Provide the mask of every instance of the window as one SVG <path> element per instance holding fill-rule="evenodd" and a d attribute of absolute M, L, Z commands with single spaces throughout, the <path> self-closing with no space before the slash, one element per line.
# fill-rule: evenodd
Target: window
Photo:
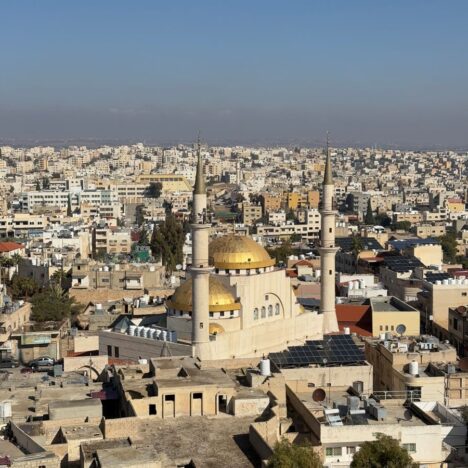
<path fill-rule="evenodd" d="M 115 345 L 114 350 L 114 356 L 117 358 L 119 358 L 119 347 L 116 347 Z"/>
<path fill-rule="evenodd" d="M 268 316 L 271 316 L 269 317 L 273 316 L 273 307 L 274 306 L 270 305 L 268 307 Z"/>
<path fill-rule="evenodd" d="M 462 296 L 466 297 L 468 293 L 466 292 L 462 292 Z"/>
<path fill-rule="evenodd" d="M 200 399 L 201 401 L 202 397 L 202 393 L 200 392 L 196 392 L 198 393 L 193 393 L 192 398 L 195 399 Z"/>
<path fill-rule="evenodd" d="M 258 308 L 255 308 L 254 311 L 253 315 L 254 319 L 254 320 L 258 320 L 259 316 L 259 312 Z"/>
<path fill-rule="evenodd" d="M 394 327 L 395 326 L 391 325 L 391 331 L 394 331 Z"/>
<path fill-rule="evenodd" d="M 346 448 L 346 453 L 349 455 L 354 455 L 356 452 L 356 446 L 349 446 L 347 447 Z"/>
<path fill-rule="evenodd" d="M 416 444 L 414 443 L 405 443 L 407 444 L 402 444 L 402 447 L 410 453 L 415 453 L 416 451 Z"/>
<path fill-rule="evenodd" d="M 342 454 L 342 448 L 340 447 L 327 447 L 326 450 L 326 456 L 341 456 Z"/>
<path fill-rule="evenodd" d="M 156 404 L 149 404 L 149 415 L 157 415 Z"/>
<path fill-rule="evenodd" d="M 380 331 L 383 331 L 383 325 L 380 325 Z"/>
<path fill-rule="evenodd" d="M 113 346 L 109 345 L 107 347 L 107 354 L 108 356 L 112 356 L 112 347 Z"/>
<path fill-rule="evenodd" d="M 263 306 L 261 309 L 261 318 L 265 318 L 266 316 L 266 308 Z"/>
<path fill-rule="evenodd" d="M 275 306 L 275 315 L 280 315 L 280 305 L 277 303 Z"/>
<path fill-rule="evenodd" d="M 454 330 L 457 330 L 458 328 L 458 319 L 454 318 L 453 321 L 453 326 Z"/>
<path fill-rule="evenodd" d="M 388 331 L 389 329 L 388 325 L 385 325 L 385 331 Z"/>
<path fill-rule="evenodd" d="M 329 270 L 329 275 L 332 275 L 333 273 L 333 271 L 331 270 Z"/>
<path fill-rule="evenodd" d="M 170 401 L 175 402 L 175 395 L 173 394 L 169 394 L 164 396 L 164 401 L 166 402 Z"/>

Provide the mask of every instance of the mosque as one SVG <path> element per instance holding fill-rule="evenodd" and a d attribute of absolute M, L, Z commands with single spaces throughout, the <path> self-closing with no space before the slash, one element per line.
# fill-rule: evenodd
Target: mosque
<path fill-rule="evenodd" d="M 210 240 L 211 225 L 207 215 L 207 199 L 202 156 L 199 148 L 196 178 L 193 195 L 192 230 L 192 263 L 187 280 L 178 287 L 166 303 L 168 328 L 176 331 L 179 338 L 192 343 L 192 355 L 202 360 L 224 359 L 259 356 L 274 351 L 281 351 L 289 346 L 303 344 L 305 340 L 322 339 L 323 335 L 338 331 L 335 309 L 335 232 L 334 190 L 330 154 L 327 144 L 327 154 L 321 211 L 322 228 L 321 241 L 321 305 L 318 313 L 306 310 L 298 303 L 290 278 L 286 278 L 284 270 L 275 267 L 275 262 L 261 245 L 246 236 L 228 235 Z"/>

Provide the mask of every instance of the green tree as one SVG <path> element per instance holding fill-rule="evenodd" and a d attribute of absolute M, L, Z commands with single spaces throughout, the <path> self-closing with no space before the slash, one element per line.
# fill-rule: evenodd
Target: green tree
<path fill-rule="evenodd" d="M 73 213 L 71 201 L 71 197 L 69 194 L 67 202 L 67 216 L 70 217 L 71 217 Z"/>
<path fill-rule="evenodd" d="M 161 195 L 163 186 L 161 182 L 153 182 L 150 184 L 149 191 L 149 196 L 156 199 L 160 197 Z"/>
<path fill-rule="evenodd" d="M 296 215 L 293 209 L 289 209 L 286 214 L 286 220 L 289 221 L 294 221 L 292 222 L 296 223 L 297 219 Z"/>
<path fill-rule="evenodd" d="M 389 227 L 391 224 L 391 220 L 387 213 L 379 213 L 375 215 L 375 223 L 378 225 L 385 227 Z"/>
<path fill-rule="evenodd" d="M 181 264 L 183 260 L 183 247 L 185 240 L 184 230 L 182 225 L 171 212 L 166 217 L 165 221 L 159 225 L 156 225 L 153 231 L 151 241 L 150 243 L 153 256 L 156 260 L 160 260 L 170 274 L 174 270 L 177 264 Z"/>
<path fill-rule="evenodd" d="M 355 453 L 351 464 L 351 468 L 412 468 L 417 466 L 413 461 L 407 450 L 401 447 L 396 439 L 384 434 L 377 434 L 377 441 L 372 441 L 364 442 L 359 451 Z"/>
<path fill-rule="evenodd" d="M 290 236 L 290 241 L 293 242 L 299 242 L 303 239 L 302 238 L 301 234 L 297 233 L 295 233 Z"/>
<path fill-rule="evenodd" d="M 364 247 L 363 245 L 362 238 L 358 236 L 353 236 L 352 238 L 352 242 L 351 247 L 355 260 L 355 269 L 357 273 L 358 268 L 358 264 L 359 254 L 363 251 Z"/>
<path fill-rule="evenodd" d="M 283 438 L 280 442 L 277 442 L 272 455 L 268 462 L 268 467 L 277 468 L 322 468 L 323 466 L 316 452 L 315 452 L 310 444 L 300 445 L 296 445 Z"/>
<path fill-rule="evenodd" d="M 407 232 L 410 230 L 412 225 L 410 221 L 401 221 L 394 223 L 392 226 L 393 230 L 403 230 Z"/>
<path fill-rule="evenodd" d="M 46 190 L 50 188 L 50 182 L 48 177 L 43 177 L 42 182 L 42 186 L 44 190 Z"/>
<path fill-rule="evenodd" d="M 270 256 L 274 258 L 275 258 L 276 262 L 281 262 L 286 263 L 288 259 L 289 256 L 293 255 L 294 252 L 291 245 L 290 241 L 285 241 L 279 246 L 275 248 L 268 248 L 266 249 Z"/>
<path fill-rule="evenodd" d="M 368 199 L 367 210 L 365 216 L 364 221 L 366 225 L 375 225 L 375 219 L 371 204 L 371 200 L 370 198 Z"/>
<path fill-rule="evenodd" d="M 50 285 L 48 288 L 32 297 L 31 301 L 32 305 L 32 311 L 31 318 L 35 321 L 41 322 L 48 321 L 59 321 L 65 318 L 69 318 L 75 315 L 79 312 L 79 307 L 71 297 L 58 285 Z"/>
<path fill-rule="evenodd" d="M 444 261 L 448 263 L 455 263 L 457 254 L 457 242 L 455 233 L 449 232 L 443 236 L 439 237 L 439 240 L 443 251 L 444 257 Z"/>
<path fill-rule="evenodd" d="M 150 245 L 149 244 L 149 233 L 148 229 L 144 226 L 142 226 L 139 233 L 139 237 L 138 244 L 144 246 Z"/>
<path fill-rule="evenodd" d="M 16 273 L 12 278 L 10 286 L 10 292 L 14 299 L 28 299 L 30 298 L 39 291 L 39 286 L 37 282 L 32 278 L 19 276 Z"/>

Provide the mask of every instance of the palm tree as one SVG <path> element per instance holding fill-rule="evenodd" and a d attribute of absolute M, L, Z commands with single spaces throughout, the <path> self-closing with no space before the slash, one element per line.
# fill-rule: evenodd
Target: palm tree
<path fill-rule="evenodd" d="M 12 260 L 16 270 L 16 273 L 18 273 L 18 267 L 23 258 L 19 253 L 15 253 L 11 258 L 11 260 Z"/>

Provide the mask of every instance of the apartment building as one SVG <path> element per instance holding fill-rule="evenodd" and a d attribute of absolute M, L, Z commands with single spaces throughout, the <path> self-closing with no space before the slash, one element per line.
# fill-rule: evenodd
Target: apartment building
<path fill-rule="evenodd" d="M 244 202 L 242 205 L 242 219 L 244 224 L 248 226 L 252 225 L 262 217 L 262 209 L 261 205 L 256 205 Z"/>

